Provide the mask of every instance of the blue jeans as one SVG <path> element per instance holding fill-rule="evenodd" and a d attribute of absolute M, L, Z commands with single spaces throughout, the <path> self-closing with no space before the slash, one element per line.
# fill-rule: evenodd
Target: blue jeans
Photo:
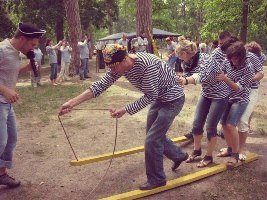
<path fill-rule="evenodd" d="M 173 56 L 170 58 L 169 58 L 168 62 L 168 66 L 172 68 L 173 70 L 175 67 L 175 63 L 177 59 L 177 57 Z"/>
<path fill-rule="evenodd" d="M 217 126 L 224 111 L 226 107 L 228 100 L 228 98 L 220 99 L 213 99 L 204 97 L 200 94 L 196 108 L 194 119 L 193 123 L 192 134 L 196 135 L 203 134 L 204 130 L 203 129 L 206 121 L 206 127 L 207 137 L 209 141 L 212 137 L 216 137 L 217 133 Z"/>
<path fill-rule="evenodd" d="M 167 138 L 166 134 L 174 119 L 179 113 L 184 105 L 185 98 L 184 96 L 180 98 L 171 102 L 156 102 L 152 103 L 148 113 L 147 120 L 146 134 L 145 145 L 145 155 L 146 173 L 148 182 L 152 184 L 156 183 L 160 183 L 166 180 L 166 176 L 164 172 L 163 165 L 163 155 L 175 162 L 183 159 L 187 155 L 185 153 L 168 138 Z"/>
<path fill-rule="evenodd" d="M 84 78 L 88 76 L 89 69 L 88 65 L 88 61 L 89 59 L 87 58 L 83 58 L 85 59 L 81 59 L 81 65 L 79 71 L 80 79 L 86 79 Z"/>
<path fill-rule="evenodd" d="M 229 124 L 234 125 L 232 126 L 237 126 L 241 118 L 241 117 L 245 110 L 248 104 L 249 103 L 235 103 L 229 102 L 223 114 L 221 119 L 221 123 L 222 125 Z"/>
<path fill-rule="evenodd" d="M 12 164 L 13 152 L 16 145 L 17 140 L 16 119 L 14 111 L 12 105 L 7 103 L 2 103 L 0 101 L 0 151 L 0 168 L 9 168 L 9 170 L 12 166 Z"/>
<path fill-rule="evenodd" d="M 57 78 L 58 64 L 57 63 L 54 63 L 50 64 L 51 67 L 50 80 L 56 80 Z"/>

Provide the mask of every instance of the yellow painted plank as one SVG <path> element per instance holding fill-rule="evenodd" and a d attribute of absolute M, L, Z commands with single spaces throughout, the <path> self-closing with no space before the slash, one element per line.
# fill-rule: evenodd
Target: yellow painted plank
<path fill-rule="evenodd" d="M 147 196 L 154 194 L 171 189 L 202 179 L 222 172 L 227 170 L 227 168 L 225 164 L 220 164 L 215 166 L 198 171 L 191 174 L 186 175 L 176 179 L 168 181 L 166 185 L 162 187 L 156 188 L 152 190 L 146 190 L 144 191 L 140 190 L 136 190 L 116 195 L 101 199 L 104 200 L 130 200 L 139 198 Z M 251 162 L 259 158 L 258 154 L 252 153 L 248 153 L 246 162 L 245 163 Z M 237 167 L 243 164 L 244 163 L 240 162 L 235 166 Z"/>
<path fill-rule="evenodd" d="M 144 147 L 142 146 L 138 147 L 137 147 L 125 150 L 114 152 L 114 156 L 111 154 L 113 153 L 109 153 L 96 156 L 83 158 L 79 158 L 77 162 L 77 160 L 74 160 L 70 161 L 70 165 L 75 166 L 79 166 L 92 163 L 101 161 L 111 159 L 112 157 L 115 158 L 120 157 L 137 153 L 142 152 L 144 151 Z M 175 143 L 183 142 L 187 140 L 188 139 L 184 136 L 180 137 L 171 139 Z"/>

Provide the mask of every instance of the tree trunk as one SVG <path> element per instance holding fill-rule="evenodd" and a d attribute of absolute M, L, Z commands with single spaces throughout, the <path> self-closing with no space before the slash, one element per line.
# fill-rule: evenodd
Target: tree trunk
<path fill-rule="evenodd" d="M 78 0 L 64 0 L 64 4 L 66 12 L 66 16 L 68 25 L 69 36 L 70 40 L 70 45 L 72 48 L 72 57 L 70 67 L 70 73 L 73 75 L 78 73 L 80 65 L 80 56 L 78 46 L 78 42 L 81 38 L 82 36 L 82 32 L 80 19 L 79 8 Z"/>
<path fill-rule="evenodd" d="M 244 42 L 248 41 L 247 40 L 247 36 L 248 20 L 249 4 L 249 0 L 243 0 L 242 16 L 241 21 L 240 37 L 240 39 Z"/>
<path fill-rule="evenodd" d="M 136 34 L 139 35 L 141 31 L 145 31 L 148 39 L 149 45 L 149 52 L 152 52 L 152 38 L 148 36 L 151 34 L 152 34 L 152 4 L 151 0 L 136 0 L 136 6 L 137 10 L 136 15 Z"/>
<path fill-rule="evenodd" d="M 62 18 L 58 18 L 56 24 L 56 28 L 55 33 L 56 31 L 57 42 L 58 42 L 64 38 L 64 21 L 63 16 Z M 58 51 L 58 63 L 61 64 L 61 53 L 62 52 Z"/>

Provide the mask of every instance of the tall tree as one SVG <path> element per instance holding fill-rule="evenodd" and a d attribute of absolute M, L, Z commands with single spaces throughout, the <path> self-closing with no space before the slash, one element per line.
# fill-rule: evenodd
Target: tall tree
<path fill-rule="evenodd" d="M 0 24 L 0 40 L 1 42 L 4 38 L 11 37 L 13 33 L 15 30 L 15 28 L 12 23 L 7 13 L 5 7 L 6 9 L 6 2 L 4 0 L 0 0 L 0 19 L 1 17 Z"/>
<path fill-rule="evenodd" d="M 69 33 L 70 43 L 73 49 L 72 54 L 72 60 L 70 68 L 71 69 L 71 73 L 75 74 L 78 73 L 78 72 L 80 65 L 80 58 L 78 46 L 77 47 L 78 42 L 82 37 L 82 32 L 80 18 L 79 9 L 79 5 L 78 0 L 64 0 L 64 4 L 66 12 L 66 16 L 67 20 Z"/>
<path fill-rule="evenodd" d="M 240 37 L 240 39 L 244 42 L 248 41 L 247 40 L 247 35 L 248 21 L 249 5 L 249 0 L 243 0 L 242 14 L 241 21 Z"/>
<path fill-rule="evenodd" d="M 152 38 L 148 36 L 151 35 L 152 31 L 152 4 L 151 0 L 136 0 L 136 6 L 137 10 L 136 15 L 136 31 L 137 35 L 139 35 L 141 31 L 145 31 L 148 38 L 149 46 L 149 52 L 152 52 Z"/>

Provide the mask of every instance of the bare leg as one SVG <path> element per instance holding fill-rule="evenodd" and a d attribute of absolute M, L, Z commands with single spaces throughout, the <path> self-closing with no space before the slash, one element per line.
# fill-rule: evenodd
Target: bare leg
<path fill-rule="evenodd" d="M 206 155 L 208 156 L 212 156 L 212 153 L 215 147 L 217 141 L 217 137 L 212 137 L 208 142 L 207 146 L 207 150 Z"/>
<path fill-rule="evenodd" d="M 245 145 L 248 134 L 248 132 L 238 132 L 239 136 L 239 151 L 237 152 L 242 153 L 244 149 L 244 145 Z"/>
<path fill-rule="evenodd" d="M 237 153 L 239 150 L 239 137 L 238 132 L 236 127 L 230 124 L 225 125 L 227 126 L 228 133 L 227 134 L 229 133 L 229 137 L 231 138 L 228 138 L 231 144 L 232 149 L 233 153 Z"/>
<path fill-rule="evenodd" d="M 201 142 L 203 135 L 204 134 L 199 134 L 201 135 L 193 135 L 194 139 L 194 150 L 199 150 L 201 147 Z"/>

